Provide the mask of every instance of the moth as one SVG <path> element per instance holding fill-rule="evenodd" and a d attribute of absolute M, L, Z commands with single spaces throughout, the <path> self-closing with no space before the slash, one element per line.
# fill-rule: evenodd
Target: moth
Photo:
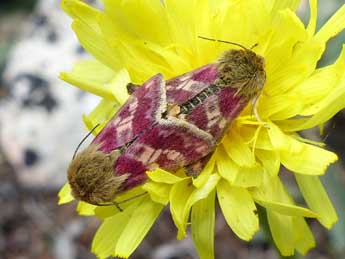
<path fill-rule="evenodd" d="M 231 49 L 225 52 L 217 61 L 166 81 L 161 74 L 155 75 L 140 86 L 129 84 L 127 88 L 131 95 L 127 101 L 112 118 L 86 149 L 77 154 L 70 164 L 68 170 L 68 180 L 75 198 L 95 205 L 110 205 L 117 195 L 143 183 L 147 180 L 146 171 L 159 167 L 168 171 L 174 172 L 183 167 L 189 175 L 196 177 L 201 172 L 228 128 L 250 101 L 256 100 L 263 88 L 266 80 L 264 59 L 253 51 L 235 43 L 242 49 Z"/>

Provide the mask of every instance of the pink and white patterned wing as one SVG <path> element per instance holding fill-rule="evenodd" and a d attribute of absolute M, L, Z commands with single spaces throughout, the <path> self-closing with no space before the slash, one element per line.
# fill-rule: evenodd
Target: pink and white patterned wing
<path fill-rule="evenodd" d="M 209 64 L 190 72 L 182 75 L 171 79 L 166 82 L 167 100 L 168 103 L 176 104 L 180 105 L 186 102 L 191 99 L 203 90 L 213 84 L 217 78 L 217 64 Z"/>
<path fill-rule="evenodd" d="M 141 133 L 152 126 L 153 123 L 158 121 L 161 117 L 161 114 L 166 110 L 166 101 L 165 82 L 161 74 L 157 74 L 147 81 L 132 94 L 127 101 L 108 123 L 96 137 L 92 143 L 100 144 L 99 150 L 108 153 L 132 141 Z"/>
<path fill-rule="evenodd" d="M 209 134 L 200 130 L 196 127 L 181 120 L 174 118 L 170 118 L 167 120 L 162 120 L 151 129 L 137 139 L 128 149 L 125 153 L 126 156 L 141 162 L 149 169 L 155 166 L 158 166 L 166 170 L 173 171 L 192 163 L 200 159 L 214 150 L 214 138 Z"/>

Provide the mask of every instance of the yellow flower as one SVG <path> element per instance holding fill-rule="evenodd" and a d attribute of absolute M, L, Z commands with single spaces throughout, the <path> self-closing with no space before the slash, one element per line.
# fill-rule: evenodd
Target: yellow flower
<path fill-rule="evenodd" d="M 258 112 L 265 125 L 252 116 L 250 105 L 236 120 L 200 176 L 195 179 L 186 176 L 181 172 L 171 174 L 160 169 L 148 173 L 148 182 L 118 197 L 117 201 L 124 200 L 146 190 L 150 194 L 123 203 L 124 212 L 120 212 L 114 207 L 98 207 L 80 202 L 77 209 L 81 215 L 96 215 L 104 221 L 93 240 L 92 251 L 101 259 L 111 255 L 127 258 L 137 247 L 153 224 L 163 207 L 169 203 L 172 216 L 178 231 L 178 240 L 187 236 L 186 227 L 191 223 L 192 236 L 200 258 L 214 258 L 214 245 L 215 202 L 216 198 L 228 224 L 237 236 L 244 240 L 250 240 L 259 228 L 257 205 L 265 207 L 272 238 L 283 256 L 293 255 L 295 250 L 303 254 L 315 245 L 314 237 L 305 221 L 305 217 L 316 218 L 325 228 L 330 228 L 337 220 L 337 215 L 319 178 L 337 158 L 335 154 L 322 148 L 323 144 L 310 141 L 299 136 L 297 131 L 321 125 L 345 106 L 345 49 L 335 63 L 322 68 L 316 68 L 327 41 L 345 28 L 345 6 L 339 9 L 317 33 L 317 0 L 310 0 L 311 17 L 306 28 L 295 13 L 299 0 L 192 0 L 188 1 L 178 0 L 153 1 L 137 0 L 104 0 L 104 11 L 99 11 L 77 0 L 63 0 L 63 9 L 73 18 L 73 28 L 83 46 L 95 59 L 78 62 L 70 73 L 62 73 L 60 78 L 78 87 L 102 97 L 102 101 L 90 114 L 82 117 L 89 130 L 100 121 L 104 125 L 127 98 L 126 86 L 127 82 L 142 83 L 154 74 L 162 73 L 166 79 L 179 75 L 216 60 L 230 45 L 203 40 L 197 37 L 202 36 L 231 41 L 247 46 L 258 45 L 254 50 L 266 59 L 267 82 L 263 93 L 258 100 Z M 297 206 L 279 176 L 281 164 L 291 171 L 309 208 Z M 59 193 L 60 203 L 71 202 L 70 188 L 67 183 Z"/>

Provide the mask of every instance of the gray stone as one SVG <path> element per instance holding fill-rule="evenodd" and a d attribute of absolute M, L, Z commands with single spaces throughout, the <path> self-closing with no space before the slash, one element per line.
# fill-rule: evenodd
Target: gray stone
<path fill-rule="evenodd" d="M 3 83 L 7 88 L 8 95 L 0 101 L 0 145 L 7 158 L 16 170 L 20 183 L 27 187 L 38 188 L 59 188 L 66 180 L 66 169 L 77 145 L 86 133 L 82 120 L 81 115 L 88 112 L 96 105 L 98 98 L 83 92 L 59 80 L 57 75 L 62 71 L 69 71 L 76 60 L 88 58 L 88 54 L 81 48 L 70 26 L 72 20 L 60 9 L 60 1 L 50 0 L 41 0 L 38 4 L 33 15 L 25 23 L 20 40 L 15 45 L 9 57 L 3 77 Z"/>

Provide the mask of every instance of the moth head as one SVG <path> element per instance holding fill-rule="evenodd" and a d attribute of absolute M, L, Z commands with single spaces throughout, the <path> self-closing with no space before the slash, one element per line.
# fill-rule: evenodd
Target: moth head
<path fill-rule="evenodd" d="M 260 94 L 263 88 L 266 81 L 265 65 L 265 61 L 263 57 L 257 54 L 250 49 L 244 48 L 242 49 L 233 49 L 225 52 L 218 62 L 219 79 L 217 83 L 220 87 L 230 87 L 236 89 L 236 95 L 243 97 L 247 99 L 251 99 Z"/>
<path fill-rule="evenodd" d="M 77 199 L 96 205 L 100 205 L 112 202 L 116 195 L 121 189 L 128 176 L 129 175 L 116 175 L 114 169 L 114 164 L 121 153 L 117 150 L 116 150 L 108 154 L 102 152 L 98 150 L 98 145 L 92 144 L 81 152 L 77 154 L 70 164 L 67 172 L 68 176 L 68 180 L 72 190 L 72 195 Z"/>

